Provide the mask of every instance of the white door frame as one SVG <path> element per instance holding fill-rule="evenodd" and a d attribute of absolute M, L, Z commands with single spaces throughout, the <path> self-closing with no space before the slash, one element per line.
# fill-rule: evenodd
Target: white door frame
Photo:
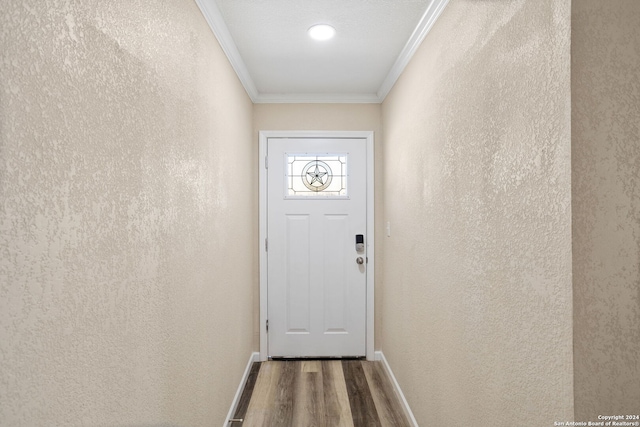
<path fill-rule="evenodd" d="M 266 328 L 267 314 L 267 253 L 266 249 L 267 227 L 267 173 L 266 166 L 267 144 L 268 138 L 339 138 L 344 139 L 353 138 L 366 139 L 367 149 L 367 233 L 366 237 L 368 262 L 366 264 L 366 360 L 374 360 L 374 284 L 375 258 L 374 244 L 375 240 L 374 211 L 374 136 L 373 131 L 259 131 L 259 138 L 259 231 L 260 295 L 260 361 L 266 361 L 268 357 L 267 347 L 268 341 Z"/>

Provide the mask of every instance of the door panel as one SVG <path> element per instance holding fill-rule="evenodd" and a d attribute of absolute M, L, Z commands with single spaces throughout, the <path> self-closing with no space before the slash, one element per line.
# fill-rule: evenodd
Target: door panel
<path fill-rule="evenodd" d="M 310 280 L 310 226 L 309 215 L 286 215 L 286 222 L 287 226 L 286 235 L 287 239 L 285 247 L 287 251 L 286 258 L 287 263 L 286 282 L 287 292 L 286 297 L 287 333 L 309 333 L 310 327 L 310 301 L 311 297 Z"/>
<path fill-rule="evenodd" d="M 324 266 L 323 270 L 324 278 L 324 333 L 347 333 L 347 311 L 348 306 L 346 302 L 348 295 L 347 291 L 348 285 L 345 281 L 346 276 L 344 261 L 348 256 L 343 245 L 338 246 L 334 243 L 344 236 L 348 236 L 349 230 L 348 225 L 349 217 L 345 215 L 325 215 L 323 231 L 324 246 Z"/>
<path fill-rule="evenodd" d="M 267 233 L 269 244 L 267 259 L 268 354 L 272 357 L 307 357 L 364 356 L 366 351 L 366 266 L 356 264 L 356 257 L 366 258 L 366 251 L 357 252 L 355 246 L 355 234 L 366 234 L 366 139 L 294 138 L 269 138 L 267 144 L 268 161 L 267 180 Z"/>

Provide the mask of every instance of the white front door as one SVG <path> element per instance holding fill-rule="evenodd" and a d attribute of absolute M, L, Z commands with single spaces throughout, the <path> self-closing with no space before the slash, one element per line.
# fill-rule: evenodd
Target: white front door
<path fill-rule="evenodd" d="M 323 357 L 362 356 L 366 355 L 367 291 L 367 144 L 365 138 L 267 138 L 267 289 L 268 357 Z M 355 245 L 362 240 L 364 245 Z"/>

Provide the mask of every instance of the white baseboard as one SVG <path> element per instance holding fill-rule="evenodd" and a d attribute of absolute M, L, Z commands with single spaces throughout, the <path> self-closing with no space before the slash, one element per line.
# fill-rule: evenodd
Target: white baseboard
<path fill-rule="evenodd" d="M 382 362 L 383 367 L 391 382 L 395 392 L 399 400 L 403 410 L 412 427 L 419 427 L 419 426 L 413 414 L 395 377 L 382 351 L 375 351 L 375 359 Z"/>
<path fill-rule="evenodd" d="M 229 420 L 233 418 L 240 400 L 246 382 L 251 370 L 252 364 L 260 360 L 260 354 L 257 352 L 253 352 L 250 356 L 249 360 L 246 367 L 242 378 L 232 402 L 232 403 L 224 423 L 222 427 L 226 427 L 230 424 Z"/>

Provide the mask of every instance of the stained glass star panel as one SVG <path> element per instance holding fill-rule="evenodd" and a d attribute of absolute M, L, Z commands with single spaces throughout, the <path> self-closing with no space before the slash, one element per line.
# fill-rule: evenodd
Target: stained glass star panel
<path fill-rule="evenodd" d="M 286 178 L 287 186 L 285 194 L 286 198 L 311 198 L 315 197 L 326 198 L 347 198 L 347 154 L 306 154 L 286 154 Z"/>

